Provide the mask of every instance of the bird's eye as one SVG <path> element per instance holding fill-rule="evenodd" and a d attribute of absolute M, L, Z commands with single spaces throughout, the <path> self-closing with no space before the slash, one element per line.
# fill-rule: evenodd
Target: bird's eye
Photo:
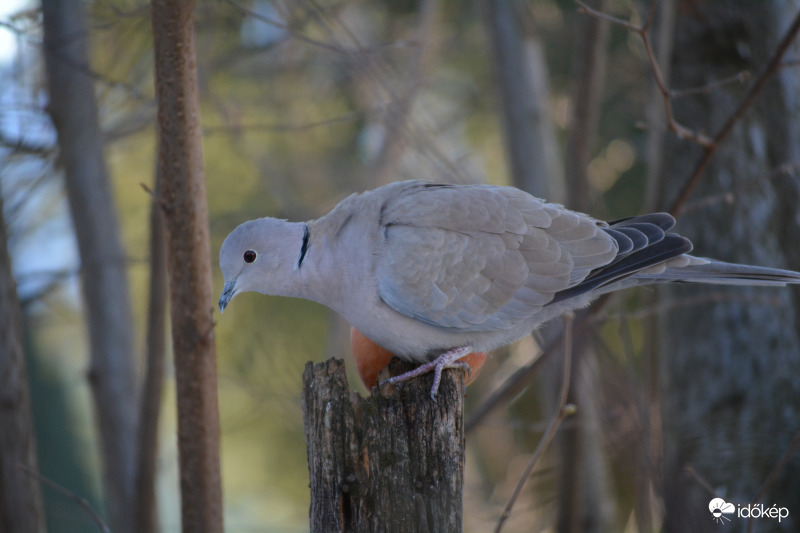
<path fill-rule="evenodd" d="M 243 255 L 243 258 L 246 263 L 253 263 L 255 260 L 257 256 L 256 252 L 252 250 L 246 250 Z"/>

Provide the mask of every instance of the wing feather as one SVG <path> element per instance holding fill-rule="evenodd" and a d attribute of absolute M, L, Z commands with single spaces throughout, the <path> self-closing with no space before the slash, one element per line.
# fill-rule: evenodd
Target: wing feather
<path fill-rule="evenodd" d="M 674 225 L 674 218 L 665 213 L 655 213 L 638 217 L 634 217 L 615 222 L 608 228 L 603 228 L 618 244 L 620 251 L 615 259 L 608 264 L 595 269 L 583 280 L 579 283 L 559 292 L 551 303 L 575 297 L 641 272 L 661 272 L 669 261 L 682 264 L 684 255 L 691 251 L 692 247 L 690 240 L 678 235 L 664 233 Z M 628 242 L 632 243 L 632 248 L 628 248 Z"/>
<path fill-rule="evenodd" d="M 513 188 L 484 186 L 448 186 L 414 182 L 385 201 L 380 214 L 380 243 L 376 271 L 379 297 L 398 312 L 436 326 L 474 331 L 513 327 L 513 322 L 533 316 L 553 299 L 554 295 L 581 281 L 594 270 L 612 262 L 617 254 L 617 242 L 593 219 L 544 202 Z"/>

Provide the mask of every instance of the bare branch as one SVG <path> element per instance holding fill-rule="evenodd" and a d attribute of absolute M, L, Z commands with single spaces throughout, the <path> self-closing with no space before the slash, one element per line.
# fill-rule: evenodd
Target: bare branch
<path fill-rule="evenodd" d="M 692 94 L 706 93 L 733 80 L 727 79 L 718 81 L 701 88 L 685 90 L 677 92 L 670 90 L 664 80 L 650 41 L 649 30 L 653 15 L 655 0 L 653 0 L 647 20 L 644 25 L 638 26 L 594 9 L 590 7 L 580 0 L 575 0 L 582 13 L 609 21 L 639 35 L 644 46 L 656 83 L 663 98 L 666 117 L 669 127 L 679 138 L 688 139 L 705 148 L 705 153 L 668 211 L 677 216 L 683 209 L 685 203 L 702 176 L 721 143 L 730 133 L 736 124 L 750 107 L 769 79 L 784 65 L 783 58 L 800 29 L 800 13 L 796 16 L 767 65 L 740 104 L 713 138 L 683 126 L 675 119 L 672 108 L 672 99 Z M 734 77 L 734 81 L 743 81 L 750 74 L 739 73 Z"/>
<path fill-rule="evenodd" d="M 348 54 L 348 51 L 340 47 L 321 41 L 309 37 L 296 31 L 289 25 L 277 20 L 265 16 L 232 0 L 226 0 L 226 2 L 245 15 L 253 18 L 271 26 L 284 30 L 295 39 L 310 45 L 339 54 Z"/>
<path fill-rule="evenodd" d="M 510 517 L 511 511 L 523 488 L 533 471 L 539 459 L 549 445 L 563 420 L 577 412 L 575 404 L 567 404 L 571 374 L 572 342 L 573 338 L 572 331 L 572 325 L 575 317 L 573 313 L 569 313 L 564 316 L 564 356 L 562 372 L 562 380 L 558 405 L 558 409 L 551 419 L 541 439 L 502 513 L 495 529 L 495 533 L 500 533 L 506 520 Z"/>
<path fill-rule="evenodd" d="M 42 156 L 46 157 L 53 154 L 55 151 L 55 147 L 51 145 L 38 144 L 20 137 L 13 139 L 7 136 L 5 132 L 0 132 L 0 146 L 7 148 L 18 154 Z"/>
<path fill-rule="evenodd" d="M 684 470 L 688 474 L 696 480 L 703 488 L 707 490 L 710 495 L 716 496 L 717 494 L 716 490 L 712 487 L 710 483 L 697 473 L 695 469 L 691 466 L 687 466 Z"/>
<path fill-rule="evenodd" d="M 642 41 L 649 62 L 657 85 L 662 95 L 666 118 L 669 127 L 679 138 L 689 140 L 708 149 L 714 141 L 702 133 L 693 130 L 679 123 L 674 116 L 672 105 L 673 93 L 666 84 L 652 46 L 649 31 L 654 15 L 656 0 L 652 1 L 646 21 L 642 26 L 638 26 L 596 10 L 590 7 L 580 0 L 575 0 L 580 7 L 580 11 L 594 17 L 603 19 L 625 28 L 639 36 Z"/>
<path fill-rule="evenodd" d="M 740 104 L 715 136 L 712 145 L 708 147 L 705 153 L 682 188 L 680 193 L 669 209 L 670 214 L 677 215 L 682 212 L 689 197 L 707 168 L 719 145 L 730 133 L 736 124 L 753 103 L 769 79 L 779 70 L 784 56 L 800 30 L 800 13 L 798 13 L 784 36 L 775 52 L 765 68 Z"/>
<path fill-rule="evenodd" d="M 776 479 L 778 474 L 782 471 L 788 461 L 800 446 L 800 431 L 797 432 L 790 444 L 768 476 L 758 493 L 751 503 L 756 504 L 763 498 L 767 491 L 772 485 Z M 752 514 L 748 522 L 748 533 L 752 533 L 754 524 Z"/>
<path fill-rule="evenodd" d="M 710 83 L 703 87 L 693 88 L 682 90 L 672 90 L 671 93 L 673 99 L 674 99 L 701 94 L 709 94 L 719 88 L 730 84 L 737 83 L 743 84 L 751 78 L 751 73 L 745 70 L 727 78 Z"/>
<path fill-rule="evenodd" d="M 580 0 L 575 0 L 580 7 L 578 11 L 580 13 L 589 15 L 593 17 L 608 21 L 616 25 L 620 26 L 636 33 L 640 33 L 644 30 L 640 27 L 623 20 L 592 8 Z"/>
<path fill-rule="evenodd" d="M 542 354 L 530 363 L 518 370 L 505 381 L 485 400 L 479 405 L 465 425 L 465 434 L 468 435 L 482 423 L 494 409 L 509 402 L 528 386 L 542 364 L 558 353 L 559 347 L 563 346 L 563 332 L 558 332 L 553 339 L 548 340 L 542 350 Z M 593 316 L 600 311 L 610 298 L 611 294 L 604 294 L 594 301 L 590 307 L 577 313 L 572 328 L 577 335 L 590 323 Z"/>
<path fill-rule="evenodd" d="M 207 126 L 203 128 L 204 135 L 212 135 L 219 132 L 227 132 L 232 130 L 239 131 L 265 131 L 288 132 L 303 132 L 311 129 L 343 123 L 353 122 L 362 118 L 365 113 L 361 111 L 354 111 L 319 121 L 293 124 L 291 123 L 264 123 L 238 124 Z"/>
<path fill-rule="evenodd" d="M 333 41 L 337 40 L 336 28 L 348 38 L 348 47 L 336 44 L 347 52 L 347 58 L 351 63 L 358 64 L 359 68 L 379 89 L 385 93 L 388 104 L 379 108 L 380 114 L 378 118 L 386 131 L 391 131 L 394 138 L 400 138 L 405 142 L 412 145 L 416 153 L 427 158 L 438 166 L 442 173 L 448 176 L 451 181 L 462 182 L 468 181 L 453 161 L 440 149 L 439 144 L 432 139 L 429 130 L 420 128 L 411 120 L 397 120 L 398 112 L 405 108 L 410 109 L 410 102 L 422 83 L 418 80 L 425 71 L 425 65 L 433 54 L 425 36 L 430 33 L 430 26 L 435 23 L 438 0 L 424 3 L 420 8 L 422 21 L 421 40 L 412 41 L 419 50 L 414 59 L 411 74 L 405 73 L 397 75 L 409 80 L 410 89 L 398 91 L 396 82 L 389 79 L 387 72 L 392 73 L 387 64 L 383 64 L 372 61 L 356 62 L 372 53 L 371 49 L 364 46 L 356 34 L 337 17 L 333 17 L 315 2 L 309 2 L 315 6 L 317 17 L 324 23 Z"/>
<path fill-rule="evenodd" d="M 796 177 L 800 171 L 800 161 L 792 161 L 778 166 L 765 175 L 761 176 L 750 181 L 745 185 L 741 187 L 700 198 L 686 203 L 683 209 L 683 213 L 706 208 L 710 206 L 722 203 L 727 204 L 733 204 L 757 187 L 766 182 L 782 177 Z"/>
<path fill-rule="evenodd" d="M 642 28 L 643 31 L 647 32 L 651 26 L 655 18 L 656 8 L 659 0 L 651 0 L 651 1 L 647 16 Z"/>
<path fill-rule="evenodd" d="M 172 208 L 170 204 L 164 200 L 146 184 L 142 182 L 140 186 L 151 198 L 163 213 L 169 212 Z"/>
<path fill-rule="evenodd" d="M 17 466 L 27 474 L 36 478 L 41 483 L 51 488 L 76 503 L 83 508 L 93 521 L 103 533 L 111 533 L 111 529 L 93 509 L 90 503 L 85 499 L 59 484 L 43 476 L 37 472 L 23 465 Z"/>

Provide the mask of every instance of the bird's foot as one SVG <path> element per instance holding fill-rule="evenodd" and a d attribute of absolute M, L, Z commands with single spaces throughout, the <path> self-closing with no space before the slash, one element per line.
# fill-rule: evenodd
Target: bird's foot
<path fill-rule="evenodd" d="M 441 380 L 442 373 L 444 369 L 455 368 L 465 368 L 471 373 L 471 368 L 466 362 L 458 360 L 473 352 L 472 347 L 468 347 L 455 348 L 443 353 L 434 360 L 421 365 L 415 369 L 405 373 L 387 379 L 381 382 L 379 386 L 391 383 L 399 383 L 430 372 L 434 371 L 434 381 L 430 393 L 431 399 L 435 400 Z"/>

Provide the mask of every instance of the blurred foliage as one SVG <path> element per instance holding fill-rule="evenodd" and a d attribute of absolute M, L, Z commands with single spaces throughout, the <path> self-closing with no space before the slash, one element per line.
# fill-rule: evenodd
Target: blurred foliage
<path fill-rule="evenodd" d="M 389 180 L 412 178 L 508 183 L 493 70 L 480 11 L 474 2 L 416 0 L 315 0 L 287 1 L 199 1 L 197 8 L 197 49 L 202 105 L 206 181 L 213 251 L 239 222 L 265 215 L 298 219 L 319 216 L 348 194 L 372 186 L 387 139 L 396 139 L 405 150 L 389 168 Z M 347 355 L 348 344 L 336 340 L 328 311 L 310 302 L 243 294 L 216 320 L 224 489 L 227 531 L 303 531 L 307 522 L 308 485 L 299 397 L 304 363 L 331 354 Z M 85 372 L 87 361 L 73 262 L 32 260 L 31 242 L 48 238 L 69 239 L 69 222 L 61 209 L 62 233 L 22 229 L 28 226 L 43 228 L 55 216 L 42 199 L 43 182 L 25 178 L 19 160 L 44 162 L 46 182 L 60 180 L 54 153 L 28 155 L 5 150 L 3 194 L 32 190 L 27 201 L 37 206 L 25 217 L 8 217 L 16 234 L 20 276 L 47 265 L 72 271 L 45 293 L 29 295 L 28 310 L 34 392 L 43 473 L 79 494 L 97 499 L 97 466 Z M 129 258 L 137 336 L 141 348 L 145 325 L 150 197 L 140 184 L 153 185 L 156 147 L 149 7 L 140 0 L 97 0 L 90 3 L 93 66 L 120 219 Z M 642 207 L 644 134 L 636 125 L 644 116 L 646 68 L 639 45 L 625 30 L 613 29 L 592 182 L 604 194 L 593 215 L 615 217 L 630 216 Z M 509 412 L 500 414 L 471 440 L 468 460 L 467 529 L 482 532 L 493 522 L 537 441 L 548 412 L 535 391 L 529 391 Z M 538 0 L 524 3 L 547 56 L 554 123 L 563 142 L 569 99 L 574 28 L 579 15 L 570 0 Z M 15 85 L 13 98 L 4 100 L 3 123 L 18 121 L 18 131 L 3 135 L 52 143 L 45 129 L 18 118 L 23 111 L 47 123 L 37 46 L 42 30 L 35 9 L 11 23 L 20 30 L 18 58 L 3 74 Z M 163 405 L 160 502 L 165 532 L 179 530 L 176 466 L 174 395 L 170 381 Z M 609 321 L 598 330 L 612 358 L 640 359 L 643 342 L 641 328 L 631 326 L 629 345 L 620 342 L 618 322 Z M 513 354 L 497 353 L 470 394 L 472 404 L 515 365 Z M 553 502 L 532 500 L 513 517 L 508 530 L 528 530 L 531 519 Z M 48 504 L 52 532 L 87 530 L 58 519 L 55 504 Z M 530 485 L 553 490 L 552 459 Z M 609 9 L 635 14 L 640 5 L 630 0 L 615 0 Z M 421 15 L 430 1 L 436 16 L 427 26 Z M 223 285 L 213 257 L 216 290 Z"/>

